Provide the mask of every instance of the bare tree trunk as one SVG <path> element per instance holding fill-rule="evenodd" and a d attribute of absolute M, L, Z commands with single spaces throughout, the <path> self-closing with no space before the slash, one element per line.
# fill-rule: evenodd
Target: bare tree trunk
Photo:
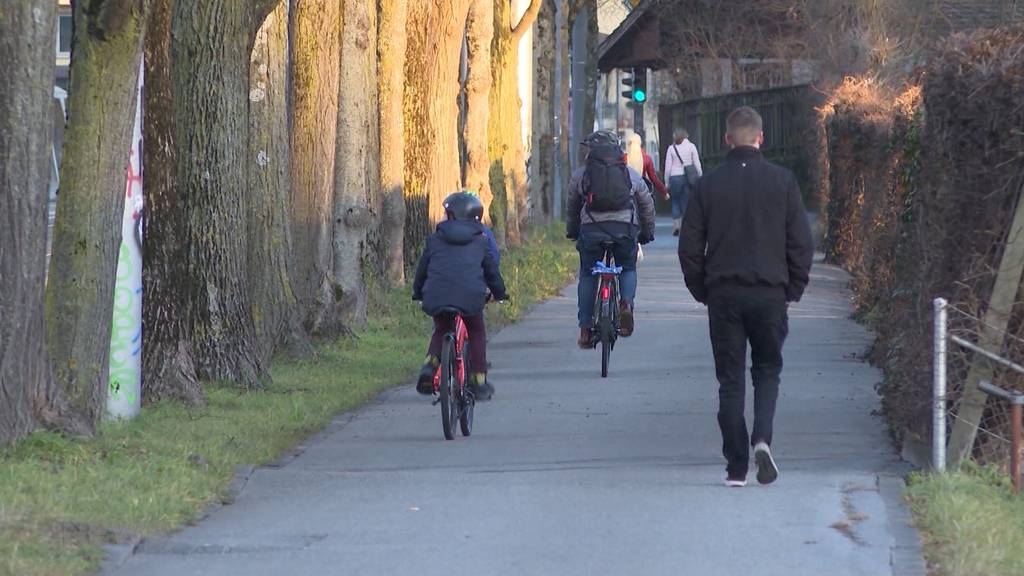
<path fill-rule="evenodd" d="M 293 16 L 292 53 L 292 95 L 291 172 L 292 186 L 291 209 L 295 264 L 293 281 L 305 327 L 311 334 L 328 335 L 339 333 L 343 329 L 336 295 L 332 246 L 334 223 L 334 186 L 340 67 L 341 3 L 337 0 L 304 0 L 297 2 Z"/>
<path fill-rule="evenodd" d="M 489 2 L 474 2 L 469 10 L 466 31 L 468 43 L 468 74 L 466 82 L 467 109 L 464 135 L 467 151 L 467 165 L 465 187 L 478 192 L 489 216 L 493 198 L 489 177 L 488 132 L 489 102 L 492 77 L 490 49 L 494 31 L 493 4 Z"/>
<path fill-rule="evenodd" d="M 91 434 L 91 423 L 63 400 L 52 377 L 47 349 L 44 319 L 44 299 L 48 186 L 50 173 L 53 113 L 52 87 L 55 69 L 52 47 L 56 4 L 49 0 L 32 0 L 5 7 L 0 15 L 0 64 L 6 71 L 4 81 L 0 85 L 0 222 L 6 223 L 0 229 L 0 446 L 22 437 L 42 423 L 75 434 Z"/>
<path fill-rule="evenodd" d="M 529 219 L 538 222 L 549 222 L 553 214 L 554 166 L 554 154 L 555 116 L 552 98 L 556 55 L 555 50 L 555 1 L 549 0 L 544 2 L 539 13 L 534 41 L 534 85 L 532 151 L 529 163 L 529 204 L 531 208 Z"/>
<path fill-rule="evenodd" d="M 469 2 L 462 0 L 442 3 L 420 2 L 410 5 L 408 46 L 407 50 L 405 108 L 406 112 L 405 141 L 414 144 L 406 149 L 406 188 L 407 208 L 406 231 L 406 256 L 409 260 L 418 254 L 432 225 L 443 219 L 443 196 L 459 189 L 461 177 L 458 150 L 458 105 L 460 56 Z"/>
<path fill-rule="evenodd" d="M 571 137 L 569 96 L 571 91 L 570 81 L 571 73 L 570 44 L 571 30 L 569 16 L 569 0 L 555 0 L 558 4 L 558 21 L 556 25 L 556 30 L 560 30 L 556 51 L 561 62 L 560 70 L 561 76 L 554 81 L 560 83 L 559 97 L 556 103 L 558 113 L 557 132 L 559 136 L 558 145 L 558 176 L 562 193 L 557 200 L 561 205 L 558 213 L 565 217 L 566 199 L 568 193 L 571 174 L 570 143 Z"/>
<path fill-rule="evenodd" d="M 492 70 L 494 81 L 491 94 L 491 108 L 489 128 L 492 190 L 499 201 L 503 196 L 506 209 L 506 221 L 505 240 L 513 246 L 521 242 L 520 224 L 526 215 L 527 191 L 518 87 L 518 53 L 519 41 L 531 28 L 538 14 L 542 0 L 532 0 L 524 16 L 513 26 L 510 0 L 494 0 L 494 36 L 492 46 Z"/>
<path fill-rule="evenodd" d="M 252 283 L 252 314 L 262 357 L 268 358 L 281 346 L 295 354 L 303 357 L 312 354 L 312 348 L 301 324 L 297 300 L 291 284 L 291 235 L 288 205 L 291 161 L 287 115 L 288 43 L 289 2 L 281 2 L 265 20 L 257 33 L 250 61 L 248 177 L 249 196 L 248 217 L 249 240 L 248 247 L 248 275 Z"/>
<path fill-rule="evenodd" d="M 371 8 L 369 0 L 344 0 L 343 25 L 341 37 L 340 89 L 335 167 L 335 182 L 333 254 L 337 293 L 342 309 L 342 319 L 347 327 L 365 322 L 367 297 L 362 261 L 366 250 L 367 235 L 373 216 L 370 210 L 370 200 L 379 184 L 379 169 L 375 170 L 376 142 L 372 134 L 376 132 L 376 110 L 370 103 L 376 101 L 376 54 L 374 49 L 376 30 L 376 10 Z"/>
<path fill-rule="evenodd" d="M 247 173 L 249 65 L 256 30 L 275 3 L 267 2 L 237 2 L 226 0 L 177 0 L 172 25 L 174 100 L 177 154 L 176 173 L 185 204 L 188 274 L 184 280 L 190 293 L 187 326 L 192 337 L 198 377 L 202 379 L 234 381 L 248 387 L 257 386 L 266 376 L 266 362 L 258 345 L 252 314 L 251 285 L 246 273 L 247 195 L 243 185 Z"/>
<path fill-rule="evenodd" d="M 380 79 L 379 133 L 380 184 L 383 194 L 381 267 L 386 284 L 393 287 L 403 284 L 405 267 L 404 254 L 405 201 L 403 193 L 404 184 L 405 144 L 403 130 L 404 69 L 406 53 L 407 0 L 379 0 L 380 20 L 378 24 L 378 51 Z"/>
<path fill-rule="evenodd" d="M 56 379 L 71 402 L 97 423 L 104 413 L 108 385 L 114 290 L 131 138 L 147 6 L 144 0 L 93 0 L 74 3 L 75 30 L 68 106 L 69 114 L 61 172 L 61 185 L 46 296 L 48 342 Z"/>
<path fill-rule="evenodd" d="M 153 0 L 145 41 L 144 140 L 143 152 L 144 180 L 144 224 L 145 230 L 143 280 L 143 322 L 145 334 L 142 355 L 142 401 L 147 404 L 166 399 L 178 399 L 194 406 L 205 404 L 205 399 L 197 378 L 186 321 L 189 315 L 188 289 L 183 279 L 187 277 L 187 268 L 185 203 L 175 172 L 177 163 L 171 47 L 171 27 L 175 0 Z"/>

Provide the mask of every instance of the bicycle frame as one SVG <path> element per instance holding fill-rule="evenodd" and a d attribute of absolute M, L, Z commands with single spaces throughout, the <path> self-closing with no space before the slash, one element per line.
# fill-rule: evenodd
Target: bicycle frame
<path fill-rule="evenodd" d="M 461 315 L 455 313 L 455 327 L 453 332 L 450 332 L 445 335 L 445 339 L 454 339 L 454 349 L 456 357 L 456 373 L 461 389 L 467 380 L 467 365 L 462 353 L 464 346 L 468 341 L 468 331 Z M 439 365 L 434 375 L 433 386 L 434 392 L 438 393 L 440 389 L 441 368 Z"/>
<path fill-rule="evenodd" d="M 594 325 L 596 326 L 603 309 L 611 311 L 614 307 L 610 304 L 617 304 L 619 292 L 618 287 L 618 278 L 622 271 L 622 267 L 612 267 L 611 262 L 612 258 L 610 252 L 605 254 L 604 261 L 598 261 L 592 269 L 591 274 L 599 276 L 598 285 L 593 315 Z"/>

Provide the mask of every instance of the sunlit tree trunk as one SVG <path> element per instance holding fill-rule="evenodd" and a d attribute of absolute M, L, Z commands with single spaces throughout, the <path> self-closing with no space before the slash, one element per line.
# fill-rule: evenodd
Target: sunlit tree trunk
<path fill-rule="evenodd" d="M 176 178 L 177 154 L 171 48 L 171 27 L 175 0 L 152 0 L 153 4 L 149 20 L 145 45 L 145 83 L 143 112 L 144 220 L 145 230 L 143 280 L 143 308 L 142 395 L 144 404 L 167 399 L 178 399 L 195 406 L 205 402 L 196 374 L 189 331 L 186 325 L 189 307 L 189 291 L 184 279 L 188 274 L 185 229 L 186 222 L 183 192 Z"/>
<path fill-rule="evenodd" d="M 461 170 L 458 151 L 458 105 L 460 56 L 469 4 L 468 0 L 457 0 L 443 3 L 421 2 L 410 4 L 406 72 L 405 114 L 406 158 L 406 258 L 411 259 L 417 256 L 432 225 L 444 217 L 441 202 L 446 195 L 461 188 Z"/>
<path fill-rule="evenodd" d="M 507 211 L 505 217 L 506 224 L 505 237 L 509 244 L 515 245 L 521 242 L 520 223 L 526 212 L 527 189 L 526 184 L 525 158 L 522 142 L 522 129 L 518 88 L 518 48 L 520 39 L 531 30 L 543 0 L 533 0 L 525 13 L 518 23 L 513 23 L 512 8 L 509 0 L 494 0 L 494 34 L 492 46 L 492 69 L 493 79 L 489 130 L 491 169 L 491 185 L 499 211 L 502 203 Z"/>
<path fill-rule="evenodd" d="M 493 4 L 487 1 L 473 2 L 469 10 L 466 27 L 468 66 L 468 73 L 466 81 L 466 123 L 464 127 L 464 139 L 466 143 L 467 160 L 465 188 L 478 192 L 489 215 L 493 199 L 489 178 L 490 161 L 488 153 L 488 130 L 489 104 L 492 76 L 490 48 L 494 30 Z"/>
<path fill-rule="evenodd" d="M 46 297 L 48 343 L 56 379 L 72 403 L 84 412 L 93 422 L 98 422 L 104 412 L 108 384 L 114 289 L 130 149 L 147 2 L 140 0 L 84 0 L 74 3 L 74 34 L 68 106 L 69 118 L 64 142 L 59 199 Z"/>
<path fill-rule="evenodd" d="M 404 247 L 405 201 L 403 193 L 404 183 L 405 145 L 403 126 L 404 77 L 406 52 L 407 0 L 379 0 L 378 50 L 380 84 L 379 133 L 380 186 L 383 194 L 381 266 L 385 281 L 390 287 L 404 284 Z"/>
<path fill-rule="evenodd" d="M 63 400 L 52 378 L 44 329 L 44 294 L 47 223 L 47 199 L 51 160 L 53 109 L 52 90 L 54 74 L 53 39 L 56 4 L 49 0 L 22 1 L 0 9 L 0 65 L 6 72 L 0 87 L 0 222 L 4 223 L 0 228 L 0 446 L 26 435 L 41 423 L 77 434 L 90 433 L 91 422 L 76 412 Z"/>
<path fill-rule="evenodd" d="M 337 294 L 342 310 L 342 319 L 346 326 L 358 325 L 365 321 L 367 297 L 364 277 L 363 260 L 367 252 L 368 235 L 374 216 L 371 209 L 379 188 L 379 170 L 376 158 L 379 144 L 375 136 L 377 130 L 376 89 L 376 9 L 369 0 L 344 0 L 341 41 L 340 88 L 335 169 L 335 181 L 333 255 Z"/>
<path fill-rule="evenodd" d="M 293 282 L 305 327 L 311 334 L 322 335 L 338 334 L 343 328 L 334 273 L 333 249 L 335 156 L 337 138 L 342 6 L 339 0 L 301 0 L 296 3 L 292 19 L 292 86 L 291 177 L 292 181 L 291 210 L 295 264 Z"/>
<path fill-rule="evenodd" d="M 198 377 L 202 379 L 235 381 L 245 386 L 256 386 L 266 375 L 266 362 L 257 341 L 252 312 L 252 288 L 247 273 L 247 214 L 248 198 L 245 184 L 248 165 L 248 108 L 250 55 L 257 29 L 277 2 L 272 1 L 238 2 L 231 0 L 176 0 L 172 28 L 175 134 L 178 151 L 175 171 L 185 205 L 185 221 L 187 276 L 183 279 L 189 292 L 187 327 L 192 339 Z"/>
<path fill-rule="evenodd" d="M 268 357 L 281 347 L 297 355 L 308 355 L 313 351 L 301 325 L 297 301 L 291 282 L 291 234 L 288 204 L 290 188 L 290 150 L 288 126 L 287 86 L 288 82 L 288 2 L 281 2 L 262 24 L 256 36 L 250 60 L 248 182 L 249 194 L 248 217 L 248 274 L 252 284 L 252 314 L 262 357 Z"/>

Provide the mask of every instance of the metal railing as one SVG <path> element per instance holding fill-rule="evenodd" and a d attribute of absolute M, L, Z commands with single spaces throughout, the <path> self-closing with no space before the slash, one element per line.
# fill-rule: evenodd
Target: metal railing
<path fill-rule="evenodd" d="M 936 298 L 934 304 L 932 437 L 932 465 L 934 470 L 941 472 L 947 468 L 947 452 L 952 448 L 947 445 L 947 423 L 951 421 L 972 431 L 968 453 L 983 463 L 1006 462 L 1005 451 L 1009 450 L 1009 469 L 1015 494 L 1021 491 L 1021 451 L 1024 441 L 1022 430 L 1022 412 L 1024 408 L 1024 393 L 994 384 L 994 381 L 1017 383 L 1024 382 L 1024 365 L 1006 357 L 1014 350 L 1024 350 L 1024 340 L 1010 334 L 1006 330 L 988 325 L 974 315 L 952 306 L 943 298 Z M 975 387 L 985 394 L 987 401 L 979 419 L 975 421 L 961 417 L 959 408 L 969 387 Z M 998 353 L 976 343 L 974 338 L 980 329 L 998 332 L 1008 352 Z"/>

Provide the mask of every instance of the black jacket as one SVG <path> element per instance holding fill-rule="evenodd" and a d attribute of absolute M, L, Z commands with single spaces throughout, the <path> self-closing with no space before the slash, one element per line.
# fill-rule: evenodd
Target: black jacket
<path fill-rule="evenodd" d="M 488 288 L 497 300 L 507 299 L 506 289 L 497 262 L 489 249 L 489 243 L 481 223 L 466 221 L 443 221 L 437 227 L 436 232 L 429 237 L 417 268 L 413 288 L 413 300 L 421 300 L 424 311 L 433 316 L 445 308 L 455 308 L 466 316 L 480 315 L 484 309 Z"/>
<path fill-rule="evenodd" d="M 789 170 L 766 161 L 759 150 L 751 147 L 737 147 L 729 153 L 724 163 L 701 179 L 687 205 L 678 251 L 687 287 L 698 302 L 705 302 L 709 290 L 720 284 L 784 287 L 787 301 L 799 301 L 807 284 L 813 257 L 813 245 L 806 213 L 795 177 Z"/>

